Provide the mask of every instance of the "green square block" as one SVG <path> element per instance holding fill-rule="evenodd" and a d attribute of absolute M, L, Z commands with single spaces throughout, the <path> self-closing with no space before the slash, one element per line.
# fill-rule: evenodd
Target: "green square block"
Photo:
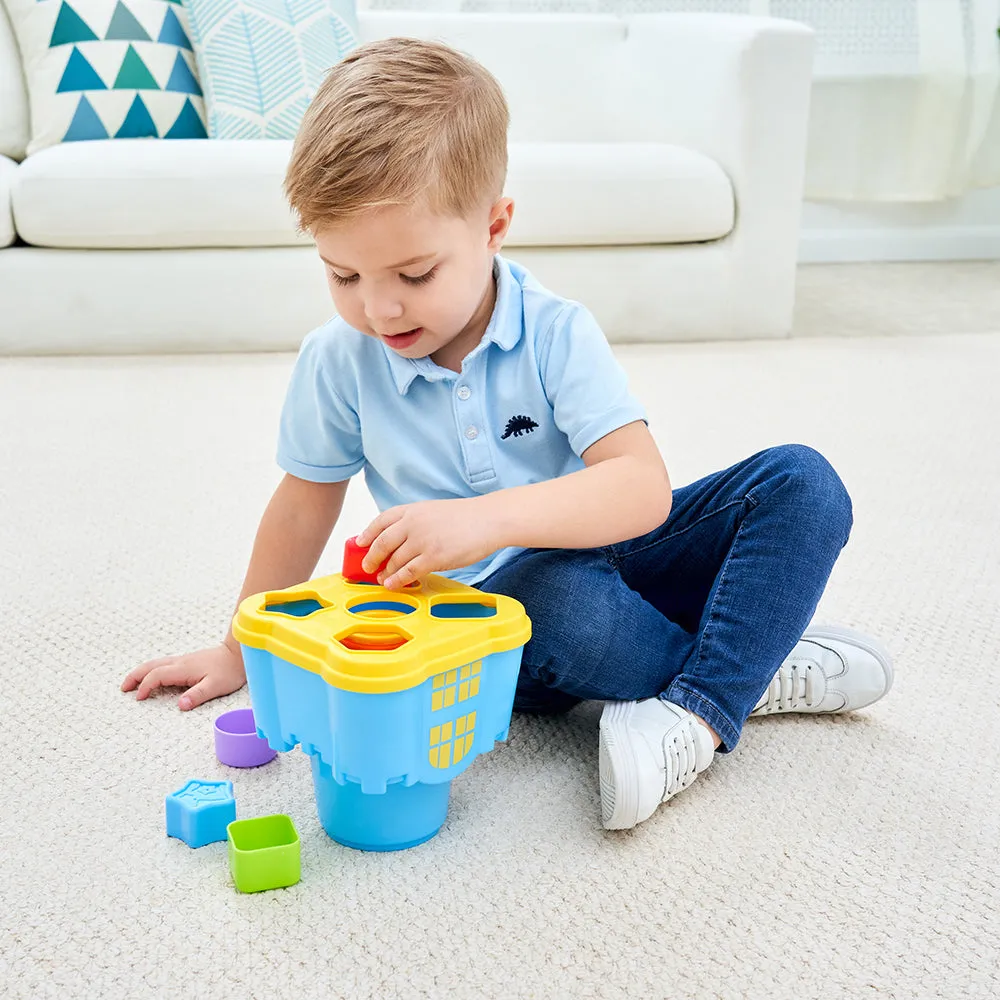
<path fill-rule="evenodd" d="M 287 815 L 275 814 L 232 822 L 227 826 L 229 863 L 236 887 L 240 892 L 249 893 L 290 886 L 300 881 L 300 841 L 292 820 Z"/>

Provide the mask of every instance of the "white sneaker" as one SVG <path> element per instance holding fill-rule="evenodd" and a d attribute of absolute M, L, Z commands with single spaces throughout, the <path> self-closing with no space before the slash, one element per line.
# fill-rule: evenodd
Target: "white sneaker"
<path fill-rule="evenodd" d="M 687 710 L 658 697 L 638 701 L 606 702 L 602 713 L 599 740 L 600 779 L 603 826 L 608 829 L 628 829 L 647 819 L 660 804 L 690 785 L 698 774 L 707 768 L 714 758 L 714 742 L 708 729 Z"/>
<path fill-rule="evenodd" d="M 865 707 L 880 699 L 890 690 L 893 679 L 892 661 L 888 652 L 880 642 L 859 632 L 840 626 L 810 626 L 780 667 L 750 716 L 760 716 L 791 712 L 824 713 L 846 712 Z"/>

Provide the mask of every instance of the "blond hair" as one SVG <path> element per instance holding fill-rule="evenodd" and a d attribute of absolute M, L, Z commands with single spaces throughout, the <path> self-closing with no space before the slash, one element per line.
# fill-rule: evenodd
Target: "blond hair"
<path fill-rule="evenodd" d="M 481 64 L 444 44 L 408 38 L 391 38 L 362 45 L 331 69 L 306 112 L 295 141 L 284 188 L 302 230 L 311 232 L 381 206 L 423 204 L 436 213 L 464 217 L 486 200 L 500 197 L 506 176 L 509 112 L 500 84 Z"/>

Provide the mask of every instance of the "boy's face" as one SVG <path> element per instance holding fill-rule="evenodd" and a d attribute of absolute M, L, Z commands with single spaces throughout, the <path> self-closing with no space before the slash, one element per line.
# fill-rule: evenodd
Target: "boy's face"
<path fill-rule="evenodd" d="M 326 265 L 329 286 L 339 315 L 352 327 L 383 342 L 405 358 L 431 357 L 440 364 L 454 368 L 479 342 L 492 314 L 495 292 L 491 273 L 493 255 L 500 250 L 512 217 L 513 203 L 506 197 L 463 218 L 437 215 L 422 207 L 388 206 L 333 226 L 324 227 L 315 233 L 317 248 Z"/>

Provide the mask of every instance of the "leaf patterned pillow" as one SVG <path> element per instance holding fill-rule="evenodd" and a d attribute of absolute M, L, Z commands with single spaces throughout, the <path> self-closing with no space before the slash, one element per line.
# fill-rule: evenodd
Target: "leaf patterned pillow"
<path fill-rule="evenodd" d="M 328 69 L 357 45 L 357 26 L 353 0 L 185 0 L 207 109 L 209 135 L 213 138 L 240 139 L 267 138 L 293 139 L 306 109 Z"/>

